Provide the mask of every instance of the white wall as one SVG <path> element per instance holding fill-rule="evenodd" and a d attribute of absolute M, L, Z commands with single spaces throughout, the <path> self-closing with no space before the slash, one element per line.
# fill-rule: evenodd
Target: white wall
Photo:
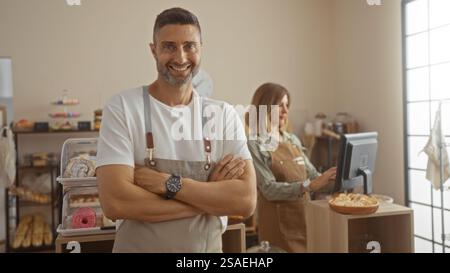
<path fill-rule="evenodd" d="M 333 29 L 335 46 L 333 54 L 336 64 L 335 68 L 336 82 L 335 88 L 337 109 L 347 111 L 354 114 L 362 124 L 362 130 L 379 131 L 379 145 L 374 185 L 374 191 L 392 196 L 397 203 L 404 203 L 405 194 L 404 189 L 403 126 L 402 85 L 402 51 L 401 28 L 401 0 L 385 0 L 382 6 L 370 6 L 361 0 L 334 0 L 334 8 Z"/>
<path fill-rule="evenodd" d="M 17 119 L 24 117 L 39 120 L 48 120 L 48 112 L 62 110 L 49 104 L 67 88 L 82 104 L 72 109 L 83 112 L 82 120 L 93 120 L 93 110 L 101 107 L 107 98 L 123 89 L 149 83 L 155 79 L 156 72 L 154 63 L 148 48 L 155 16 L 164 9 L 178 5 L 191 10 L 197 15 L 203 28 L 204 42 L 203 68 L 213 77 L 215 88 L 214 97 L 236 104 L 248 104 L 254 91 L 261 84 L 267 81 L 283 83 L 294 95 L 293 113 L 297 117 L 294 123 L 297 130 L 306 117 L 312 117 L 318 110 L 331 111 L 334 106 L 330 76 L 332 69 L 329 65 L 331 36 L 331 6 L 329 0 L 285 0 L 281 1 L 265 0 L 225 1 L 190 0 L 186 1 L 108 0 L 83 1 L 81 6 L 68 7 L 63 0 L 0 0 L 0 39 L 0 55 L 12 56 L 14 77 L 14 106 Z"/>

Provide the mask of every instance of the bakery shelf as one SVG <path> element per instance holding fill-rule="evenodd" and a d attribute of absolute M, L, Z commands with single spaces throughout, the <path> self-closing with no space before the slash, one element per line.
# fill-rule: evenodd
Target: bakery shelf
<path fill-rule="evenodd" d="M 47 166 L 19 166 L 19 170 L 30 170 L 51 171 L 56 169 L 60 167 L 56 165 L 49 165 Z"/>
<path fill-rule="evenodd" d="M 60 176 L 61 164 L 45 166 L 41 167 L 19 165 L 19 151 L 22 145 L 22 137 L 24 138 L 33 135 L 44 135 L 48 137 L 54 136 L 60 138 L 60 136 L 70 138 L 76 134 L 85 133 L 91 134 L 98 133 L 100 130 L 80 131 L 82 130 L 52 131 L 35 131 L 31 128 L 27 130 L 14 130 L 14 141 L 16 148 L 16 176 L 15 187 L 22 186 L 22 177 L 28 172 L 49 172 L 51 175 L 51 195 L 52 201 L 48 204 L 41 204 L 20 199 L 18 196 L 11 196 L 9 190 L 5 189 L 5 229 L 6 241 L 10 242 L 14 235 L 15 228 L 18 224 L 21 217 L 28 209 L 33 210 L 40 210 L 49 216 L 48 223 L 54 235 L 56 235 L 57 224 L 61 223 L 62 199 L 62 193 L 63 185 L 56 182 L 56 177 Z M 53 249 L 56 246 L 38 248 L 32 247 L 24 249 L 13 249 L 10 244 L 5 244 L 5 252 L 24 252 L 45 251 Z M 89 183 L 97 183 L 95 178 Z"/>
<path fill-rule="evenodd" d="M 85 202 L 87 203 L 71 204 L 68 206 L 72 209 L 80 208 L 91 207 L 91 208 L 94 207 L 101 207 L 100 203 L 98 202 Z"/>
<path fill-rule="evenodd" d="M 61 118 L 65 119 L 72 118 L 77 118 L 81 117 L 81 114 L 79 113 L 75 113 L 69 112 L 71 113 L 51 113 L 50 112 L 49 117 L 54 118 Z"/>
<path fill-rule="evenodd" d="M 53 202 L 45 203 L 41 203 L 25 200 L 19 198 L 20 206 L 29 207 L 42 207 L 53 206 L 55 207 L 59 205 L 59 202 L 55 199 L 57 198 L 53 198 L 54 201 Z"/>
<path fill-rule="evenodd" d="M 60 235 L 64 237 L 69 236 L 91 235 L 115 233 L 116 229 L 115 226 L 103 227 L 84 228 L 76 229 L 66 229 L 62 228 L 62 225 L 58 225 L 57 231 Z"/>
<path fill-rule="evenodd" d="M 77 102 L 68 103 L 58 102 L 52 102 L 51 105 L 60 106 L 73 106 L 78 105 L 81 103 Z"/>
<path fill-rule="evenodd" d="M 46 204 L 40 203 L 39 203 L 28 201 L 23 200 L 19 201 L 21 202 L 20 206 L 27 207 L 42 207 L 51 206 L 55 204 L 49 203 L 44 203 Z"/>
<path fill-rule="evenodd" d="M 44 134 L 63 133 L 90 133 L 99 132 L 99 130 L 88 130 L 84 131 L 80 130 L 58 130 L 40 131 L 29 130 L 27 131 L 14 131 L 14 134 Z"/>
<path fill-rule="evenodd" d="M 55 246 L 55 245 L 53 242 L 51 245 L 38 247 L 19 248 L 15 249 L 10 246 L 9 251 L 10 249 L 10 252 L 22 253 L 39 252 L 54 252 Z"/>
<path fill-rule="evenodd" d="M 75 178 L 65 178 L 59 177 L 55 180 L 58 182 L 63 186 L 66 187 L 83 187 L 83 186 L 87 187 L 92 186 L 96 186 L 97 184 L 97 178 L 95 177 Z"/>

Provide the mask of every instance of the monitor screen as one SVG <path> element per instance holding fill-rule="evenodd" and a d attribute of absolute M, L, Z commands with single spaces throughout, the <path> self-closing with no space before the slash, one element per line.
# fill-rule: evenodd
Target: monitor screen
<path fill-rule="evenodd" d="M 371 132 L 367 133 L 349 134 L 342 135 L 341 140 L 338 157 L 336 179 L 334 192 L 340 192 L 354 189 L 355 187 L 362 186 L 365 194 L 371 194 L 373 185 L 372 180 L 372 175 L 375 170 L 375 164 L 377 149 L 377 138 L 378 134 L 375 132 Z"/>

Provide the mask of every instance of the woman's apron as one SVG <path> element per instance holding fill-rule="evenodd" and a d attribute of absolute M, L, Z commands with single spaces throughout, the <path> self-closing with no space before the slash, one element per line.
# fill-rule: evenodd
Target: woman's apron
<path fill-rule="evenodd" d="M 180 253 L 189 252 L 195 253 L 216 252 L 222 252 L 222 225 L 219 217 L 207 214 L 203 214 L 192 217 L 155 223 L 124 219 L 119 227 L 116 234 L 113 252 L 176 252 Z M 146 137 L 148 157 L 145 161 L 146 166 L 157 171 L 193 179 L 197 181 L 207 182 L 210 171 L 214 168 L 214 164 L 211 160 L 211 141 L 207 138 L 203 138 L 205 161 L 187 161 L 160 159 L 153 157 L 154 145 L 152 131 L 150 100 L 147 88 L 143 87 L 143 92 L 145 117 Z M 200 113 L 202 113 L 203 105 L 200 97 Z M 206 119 L 202 117 L 202 129 Z"/>
<path fill-rule="evenodd" d="M 299 199 L 294 201 L 268 201 L 258 190 L 258 228 L 260 241 L 269 241 L 272 245 L 280 247 L 289 252 L 306 252 L 306 224 L 304 203 L 308 197 L 299 197 Z M 271 169 L 276 181 L 292 183 L 307 180 L 303 151 L 289 140 L 284 142 L 279 143 L 278 147 L 275 151 L 271 153 L 272 163 Z"/>

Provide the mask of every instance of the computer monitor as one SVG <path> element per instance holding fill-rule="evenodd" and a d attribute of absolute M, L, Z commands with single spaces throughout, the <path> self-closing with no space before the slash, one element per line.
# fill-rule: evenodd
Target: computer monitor
<path fill-rule="evenodd" d="M 372 175 L 375 169 L 375 164 L 377 149 L 377 132 L 370 132 L 366 133 L 350 134 L 341 135 L 341 142 L 338 157 L 336 179 L 334 192 L 339 192 L 351 190 L 359 186 L 363 186 L 365 195 L 372 193 L 373 184 L 372 181 Z"/>

